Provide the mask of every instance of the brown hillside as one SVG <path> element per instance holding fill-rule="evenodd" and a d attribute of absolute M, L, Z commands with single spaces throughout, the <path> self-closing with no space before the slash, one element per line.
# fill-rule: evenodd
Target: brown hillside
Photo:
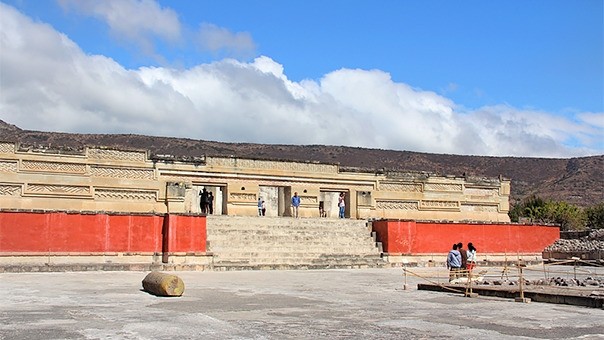
<path fill-rule="evenodd" d="M 430 172 L 445 175 L 458 175 L 465 174 L 471 177 L 496 177 L 501 175 L 512 180 L 512 203 L 530 194 L 536 194 L 546 199 L 562 200 L 583 206 L 587 206 L 604 201 L 604 155 L 587 157 L 564 159 L 528 158 L 518 157 L 493 157 L 435 154 L 401 151 L 335 146 L 313 145 L 274 145 L 243 143 L 227 143 L 177 138 L 158 137 L 137 135 L 77 134 L 31 131 L 23 130 L 0 120 L 0 140 L 20 143 L 22 147 L 46 147 L 60 149 L 66 152 L 82 150 L 86 146 L 101 146 L 132 149 L 147 149 L 154 155 L 169 155 L 185 159 L 208 155 L 233 156 L 266 159 L 275 159 L 337 163 L 346 168 L 356 168 L 379 171 L 386 170 Z"/>

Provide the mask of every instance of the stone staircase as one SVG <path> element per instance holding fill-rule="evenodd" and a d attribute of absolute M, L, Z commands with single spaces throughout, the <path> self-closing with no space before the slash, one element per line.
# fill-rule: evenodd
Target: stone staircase
<path fill-rule="evenodd" d="M 209 215 L 207 219 L 207 251 L 213 254 L 213 262 L 212 266 L 214 270 L 251 270 L 274 269 L 320 269 L 381 267 L 388 265 L 381 257 L 381 244 L 375 241 L 375 235 L 364 220 L 304 218 L 298 219 L 283 217 L 261 217 L 219 216 Z"/>

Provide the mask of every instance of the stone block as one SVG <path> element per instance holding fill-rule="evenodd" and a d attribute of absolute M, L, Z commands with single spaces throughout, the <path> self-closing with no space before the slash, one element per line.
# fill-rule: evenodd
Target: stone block
<path fill-rule="evenodd" d="M 150 273 L 143 279 L 142 284 L 144 290 L 154 295 L 161 296 L 182 296 L 185 287 L 183 281 L 178 276 L 154 271 Z"/>

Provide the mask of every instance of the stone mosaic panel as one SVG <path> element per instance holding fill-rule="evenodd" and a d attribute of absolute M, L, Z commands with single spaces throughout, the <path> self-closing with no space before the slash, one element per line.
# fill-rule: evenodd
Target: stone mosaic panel
<path fill-rule="evenodd" d="M 497 188 L 470 188 L 466 187 L 464 194 L 474 197 L 491 197 L 498 196 L 499 194 L 499 189 Z"/>
<path fill-rule="evenodd" d="M 136 191 L 130 190 L 108 189 L 96 189 L 94 193 L 95 199 L 104 200 L 113 200 L 136 201 L 153 202 L 157 200 L 157 192 L 153 191 Z"/>
<path fill-rule="evenodd" d="M 0 160 L 0 172 L 9 173 L 16 173 L 17 171 L 17 162 L 13 161 L 4 161 Z"/>
<path fill-rule="evenodd" d="M 147 159 L 147 152 L 131 151 L 125 151 L 105 149 L 90 148 L 88 151 L 88 156 L 90 159 L 103 160 L 131 161 L 136 162 L 145 162 Z"/>
<path fill-rule="evenodd" d="M 434 200 L 422 200 L 421 203 L 421 208 L 432 209 L 455 209 L 459 208 L 460 205 L 458 201 L 454 201 Z"/>
<path fill-rule="evenodd" d="M 26 187 L 26 193 L 41 194 L 46 194 L 69 195 L 86 195 L 90 194 L 90 187 L 86 186 L 55 185 L 41 184 L 28 184 Z"/>
<path fill-rule="evenodd" d="M 301 203 L 306 204 L 318 204 L 318 200 L 316 196 L 300 196 L 301 198 Z"/>
<path fill-rule="evenodd" d="M 22 160 L 20 169 L 25 171 L 48 172 L 72 173 L 75 174 L 86 174 L 86 165 L 84 164 L 71 163 L 59 162 L 50 162 L 36 161 Z"/>
<path fill-rule="evenodd" d="M 140 179 L 147 179 L 151 180 L 154 179 L 154 171 L 151 169 L 122 168 L 103 167 L 92 166 L 91 169 L 91 175 L 96 177 L 117 178 Z"/>
<path fill-rule="evenodd" d="M 376 200 L 376 209 L 385 210 L 417 210 L 419 209 L 418 202 L 402 201 L 386 201 Z"/>
<path fill-rule="evenodd" d="M 242 193 L 230 193 L 229 196 L 229 200 L 240 201 L 256 201 L 257 199 L 256 194 Z"/>
<path fill-rule="evenodd" d="M 424 190 L 427 191 L 448 191 L 446 192 L 455 191 L 462 191 L 463 187 L 462 184 L 448 183 L 425 183 L 424 186 Z"/>
<path fill-rule="evenodd" d="M 0 153 L 13 154 L 14 154 L 15 150 L 15 144 L 11 143 L 0 143 Z"/>
<path fill-rule="evenodd" d="M 20 196 L 21 190 L 21 186 L 11 185 L 0 185 L 0 196 Z"/>
<path fill-rule="evenodd" d="M 338 173 L 338 167 L 334 165 L 306 163 L 271 161 L 247 159 L 229 158 L 218 158 L 208 157 L 206 160 L 206 165 L 211 166 L 257 169 L 269 170 L 294 171 L 324 173 Z"/>
<path fill-rule="evenodd" d="M 470 212 L 492 212 L 496 213 L 500 210 L 498 210 L 498 206 L 490 205 L 467 204 L 462 204 L 461 206 L 461 210 L 463 211 Z"/>
<path fill-rule="evenodd" d="M 412 192 L 422 192 L 422 188 L 423 188 L 422 184 L 418 183 L 405 183 L 385 182 L 380 182 L 378 185 L 378 190 L 383 191 L 389 191 Z"/>

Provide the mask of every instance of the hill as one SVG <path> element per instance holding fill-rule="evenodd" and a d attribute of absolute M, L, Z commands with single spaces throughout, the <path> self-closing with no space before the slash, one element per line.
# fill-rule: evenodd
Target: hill
<path fill-rule="evenodd" d="M 129 149 L 148 149 L 152 155 L 170 155 L 184 159 L 204 156 L 231 156 L 262 159 L 272 159 L 337 163 L 343 168 L 382 171 L 414 171 L 427 172 L 445 175 L 458 175 L 465 174 L 471 177 L 495 177 L 502 176 L 512 180 L 512 191 L 511 204 L 529 195 L 534 194 L 546 199 L 562 200 L 582 206 L 588 206 L 604 201 L 604 155 L 564 159 L 517 157 L 493 157 L 438 154 L 338 146 L 312 145 L 275 145 L 244 143 L 229 143 L 189 139 L 123 134 L 79 134 L 33 131 L 24 130 L 0 120 L 0 141 L 17 142 L 23 147 L 60 149 L 64 152 L 78 152 L 86 146 L 102 146 Z"/>

